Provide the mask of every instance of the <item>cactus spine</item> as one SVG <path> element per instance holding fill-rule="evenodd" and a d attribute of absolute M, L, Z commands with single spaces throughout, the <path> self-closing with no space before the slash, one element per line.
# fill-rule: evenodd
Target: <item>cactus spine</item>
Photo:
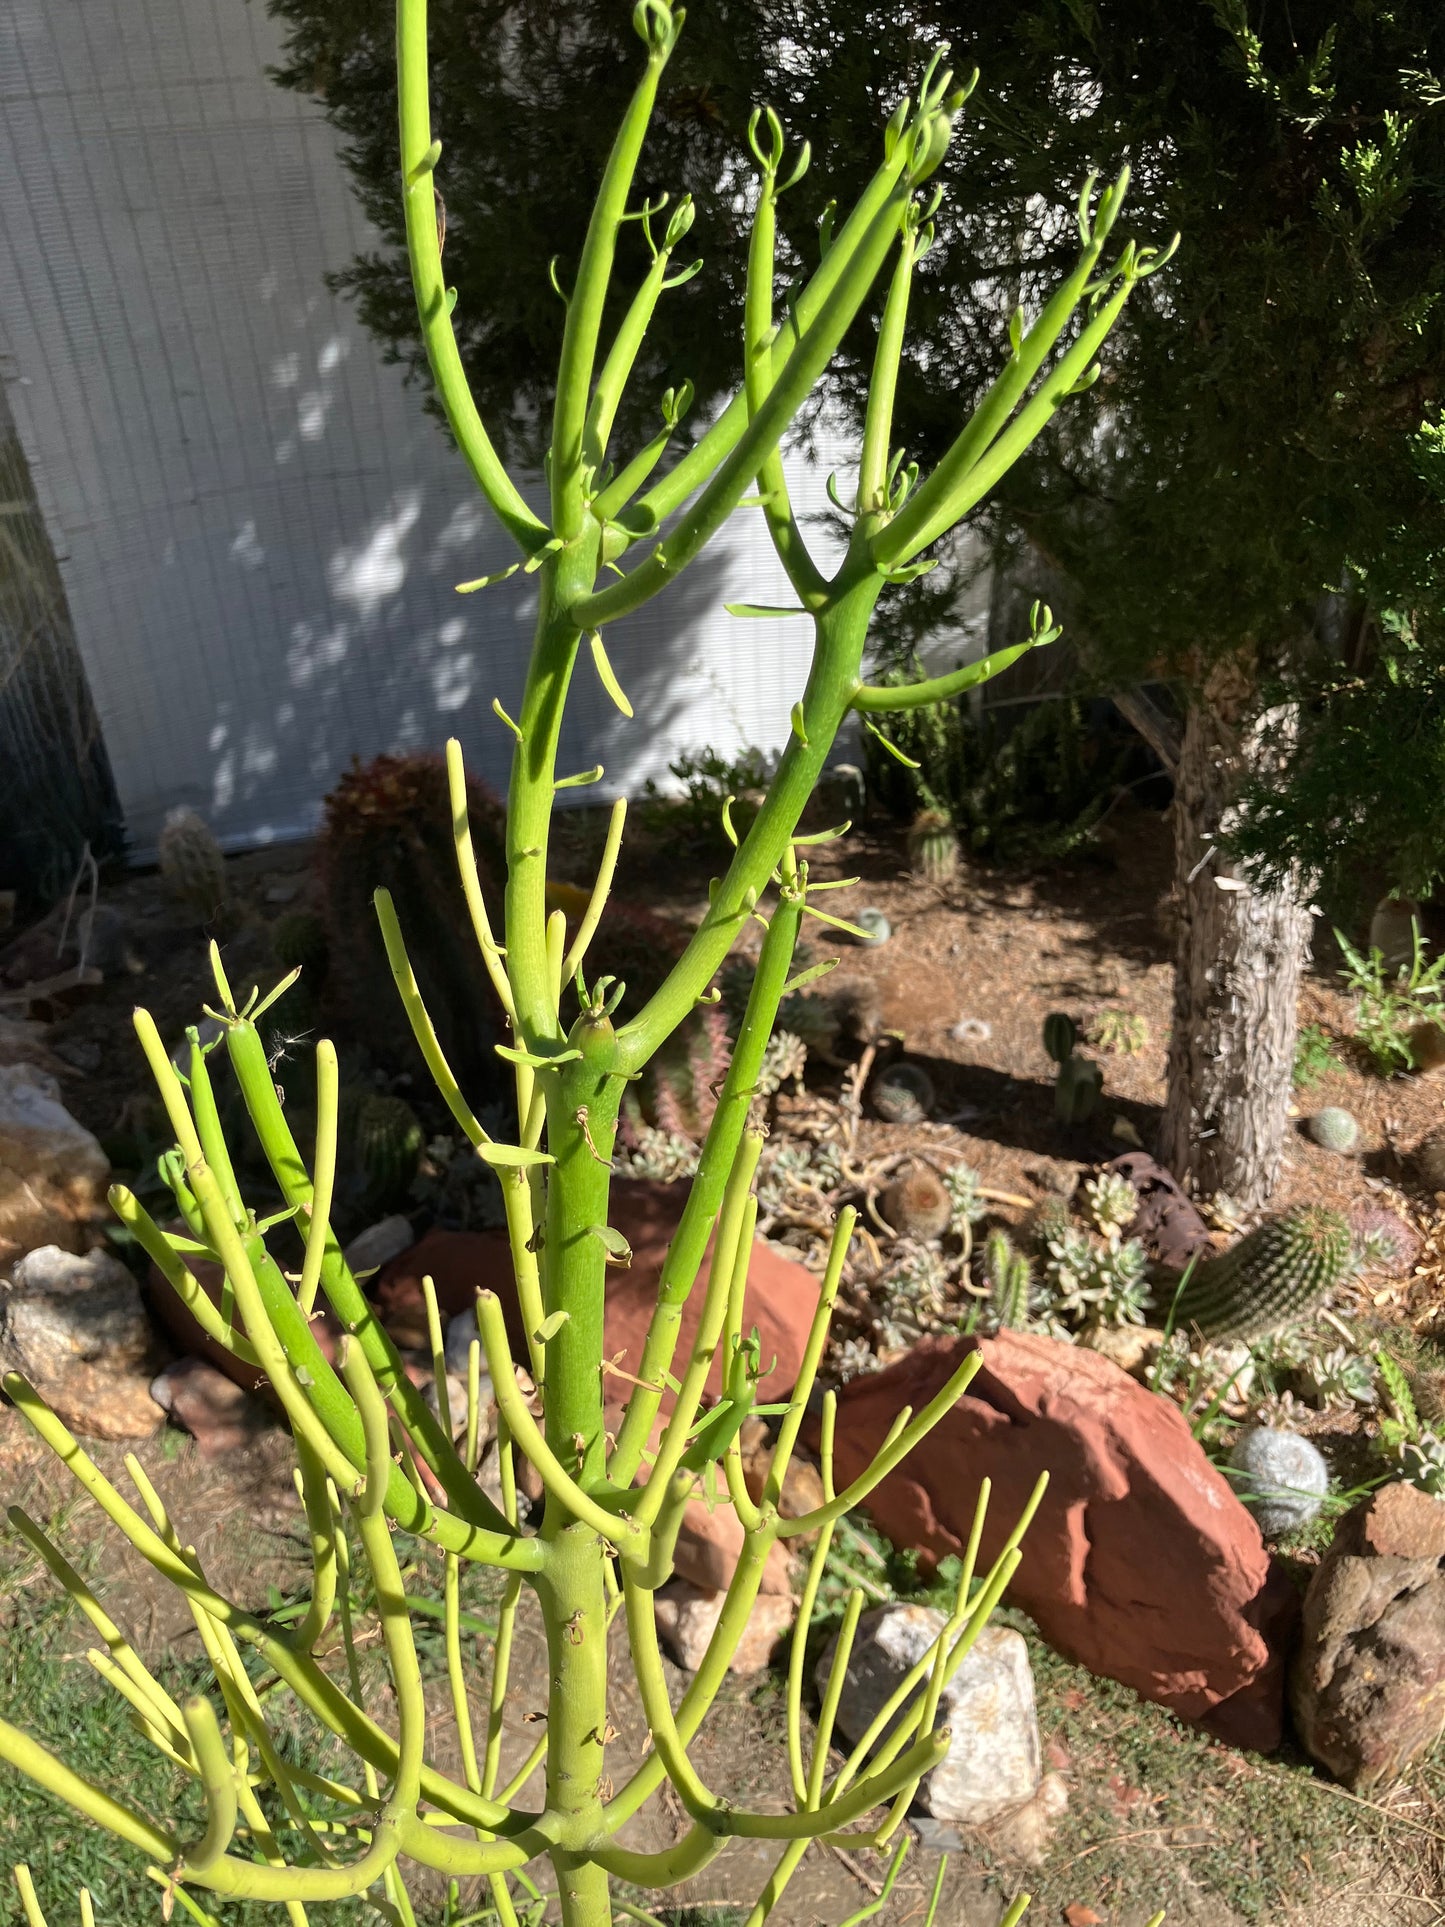
<path fill-rule="evenodd" d="M 935 885 L 941 886 L 951 881 L 957 872 L 959 857 L 958 843 L 949 818 L 945 812 L 934 807 L 920 811 L 911 825 L 908 838 L 910 866 L 914 874 Z"/>
<path fill-rule="evenodd" d="M 1210 1339 L 1223 1337 L 1245 1340 L 1266 1335 L 1305 1317 L 1351 1276 L 1355 1266 L 1354 1240 L 1349 1221 L 1342 1213 L 1323 1206 L 1300 1205 L 1262 1223 L 1226 1252 L 1197 1264 L 1177 1294 L 1156 1288 L 1155 1308 L 1167 1311 L 1172 1303 L 1176 1326 Z"/>
<path fill-rule="evenodd" d="M 212 924 L 228 907 L 229 895 L 222 851 L 211 829 L 193 809 L 182 807 L 169 811 L 159 837 L 158 858 L 161 874 L 173 899 L 201 925 Z"/>
<path fill-rule="evenodd" d="M 1006 1231 L 996 1228 L 989 1233 L 984 1245 L 983 1264 L 984 1276 L 989 1288 L 989 1310 L 995 1329 L 1024 1330 L 1028 1323 L 1032 1292 L 1032 1270 L 1028 1258 L 1014 1248 Z"/>

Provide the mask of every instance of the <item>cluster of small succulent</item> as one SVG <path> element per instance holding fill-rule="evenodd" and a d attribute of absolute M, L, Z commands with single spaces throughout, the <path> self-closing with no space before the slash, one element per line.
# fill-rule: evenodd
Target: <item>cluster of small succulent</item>
<path fill-rule="evenodd" d="M 1049 1329 L 1064 1337 L 1092 1327 L 1144 1324 L 1149 1300 L 1147 1258 L 1141 1243 L 1121 1235 L 1138 1213 L 1138 1194 L 1132 1185 L 1117 1173 L 1105 1172 L 1084 1187 L 1093 1230 L 1074 1223 L 1063 1199 L 1048 1200 L 1034 1215 L 1032 1231 L 1049 1297 L 1043 1316 Z"/>
<path fill-rule="evenodd" d="M 1300 1376 L 1313 1404 L 1320 1410 L 1346 1409 L 1352 1406 L 1369 1407 L 1376 1402 L 1375 1372 L 1368 1358 L 1342 1344 L 1325 1351 L 1312 1353 L 1303 1363 Z"/>
<path fill-rule="evenodd" d="M 952 1165 L 944 1175 L 943 1181 L 952 1201 L 950 1230 L 961 1237 L 986 1216 L 987 1204 L 979 1195 L 979 1174 L 974 1168 L 961 1161 Z"/>
<path fill-rule="evenodd" d="M 1445 1438 L 1422 1422 L 1407 1375 L 1396 1359 L 1389 1353 L 1381 1349 L 1374 1355 L 1379 1374 L 1382 1406 L 1388 1406 L 1379 1420 L 1379 1440 L 1382 1450 L 1391 1458 L 1400 1478 L 1433 1496 L 1445 1500 Z"/>
<path fill-rule="evenodd" d="M 1045 1017 L 1042 1033 L 1045 1051 L 1057 1067 L 1055 1082 L 1055 1115 L 1059 1122 L 1068 1125 L 1083 1124 L 1092 1115 L 1102 1091 L 1103 1077 L 1101 1069 L 1095 1061 L 1074 1055 L 1079 1033 L 1074 1022 L 1066 1013 L 1054 1012 Z"/>
<path fill-rule="evenodd" d="M 775 1030 L 765 1049 L 756 1085 L 757 1096 L 763 1099 L 771 1098 L 790 1078 L 800 1089 L 807 1063 L 808 1048 L 803 1039 L 794 1032 L 780 1028 Z"/>
<path fill-rule="evenodd" d="M 905 1348 L 927 1333 L 957 1330 L 957 1315 L 947 1302 L 952 1270 L 941 1253 L 929 1244 L 914 1244 L 879 1284 L 884 1303 L 875 1325 L 875 1348 L 884 1353 Z"/>
<path fill-rule="evenodd" d="M 619 1176 L 663 1182 L 692 1177 L 697 1169 L 700 1151 L 696 1142 L 679 1134 L 666 1132 L 645 1124 L 638 1124 L 629 1135 L 631 1142 L 623 1143 L 620 1139 L 614 1155 L 614 1168 Z"/>

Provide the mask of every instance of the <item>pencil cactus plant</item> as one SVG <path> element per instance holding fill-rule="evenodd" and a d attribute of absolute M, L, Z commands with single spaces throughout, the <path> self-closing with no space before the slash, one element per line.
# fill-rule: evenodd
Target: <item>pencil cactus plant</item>
<path fill-rule="evenodd" d="M 740 388 L 730 406 L 668 466 L 687 388 L 663 396 L 659 434 L 638 453 L 613 453 L 613 416 L 656 303 L 687 269 L 673 266 L 692 209 L 631 205 L 633 172 L 683 15 L 661 0 L 637 4 L 643 71 L 614 143 L 567 299 L 542 520 L 506 473 L 471 400 L 454 336 L 440 250 L 424 0 L 399 0 L 398 41 L 402 181 L 416 298 L 438 391 L 461 451 L 539 588 L 535 648 L 517 718 L 496 712 L 514 738 L 500 931 L 478 874 L 459 747 L 449 745 L 450 808 L 460 889 L 509 1040 L 494 1047 L 516 1083 L 516 1142 L 488 1135 L 437 1038 L 390 894 L 375 905 L 400 999 L 423 1057 L 460 1130 L 501 1179 L 532 1391 L 511 1359 L 500 1299 L 480 1293 L 465 1423 L 454 1445 L 440 1319 L 430 1299 L 438 1410 L 417 1391 L 346 1263 L 329 1221 L 336 1180 L 338 1065 L 329 1042 L 316 1047 L 317 1135 L 309 1169 L 280 1105 L 257 1024 L 271 998 L 234 998 L 214 949 L 219 1052 L 195 1040 L 181 1077 L 148 1014 L 135 1021 L 179 1145 L 166 1163 L 187 1232 L 166 1233 L 128 1190 L 113 1193 L 119 1215 L 211 1337 L 269 1378 L 293 1431 L 315 1569 L 300 1623 L 246 1611 L 218 1591 L 134 1460 L 139 1509 L 111 1483 L 23 1380 L 5 1381 L 15 1405 L 139 1554 L 171 1582 L 196 1616 L 217 1689 L 178 1704 L 155 1679 L 44 1531 L 17 1512 L 15 1524 L 101 1632 L 97 1664 L 157 1746 L 204 1793 L 204 1821 L 192 1830 L 149 1816 L 83 1778 L 13 1725 L 0 1721 L 0 1752 L 64 1803 L 148 1857 L 169 1901 L 207 1921 L 206 1895 L 283 1906 L 294 1923 L 313 1905 L 352 1895 L 402 1927 L 416 1919 L 408 1877 L 484 1880 L 503 1927 L 517 1920 L 510 1880 L 550 1861 L 563 1927 L 606 1927 L 613 1880 L 663 1889 L 699 1873 L 732 1835 L 775 1841 L 780 1857 L 753 1922 L 772 1909 L 811 1840 L 884 1846 L 951 1737 L 933 1727 L 940 1693 L 1016 1569 L 1025 1515 L 986 1572 L 977 1566 L 982 1506 L 951 1615 L 937 1642 L 841 1765 L 829 1766 L 836 1693 L 827 1695 L 809 1754 L 801 1714 L 805 1634 L 834 1523 L 878 1484 L 956 1401 L 977 1365 L 969 1358 L 922 1411 L 901 1417 L 872 1467 L 842 1492 L 831 1483 L 832 1396 L 821 1403 L 822 1505 L 786 1518 L 778 1502 L 823 1352 L 854 1219 L 840 1212 L 810 1336 L 761 1496 L 749 1496 L 738 1445 L 764 1366 L 742 1323 L 761 1140 L 748 1114 L 803 922 L 849 927 L 821 904 L 797 822 L 842 722 L 955 696 L 1052 634 L 1043 629 L 965 670 L 902 687 L 871 687 L 861 674 L 870 616 L 884 585 L 905 581 L 1096 369 L 1097 353 L 1134 285 L 1161 257 L 1131 244 L 1104 259 L 1127 182 L 1079 197 L 1079 262 L 1030 326 L 1018 315 L 1008 364 L 929 476 L 890 446 L 892 402 L 914 270 L 930 245 L 930 186 L 966 93 L 938 55 L 887 123 L 880 166 L 848 215 L 829 224 L 819 264 L 780 299 L 774 266 L 775 203 L 808 164 L 807 146 L 788 164 L 778 117 L 759 111 Z M 759 505 L 814 636 L 812 667 L 779 765 L 694 934 L 659 989 L 629 1009 L 624 982 L 588 974 L 589 946 L 605 913 L 626 807 L 617 803 L 594 892 L 574 931 L 548 901 L 548 837 L 558 789 L 600 776 L 558 771 L 563 708 L 580 662 L 630 716 L 603 642 L 605 628 L 674 582 L 747 497 Z M 765 925 L 756 972 L 616 1437 L 604 1428 L 605 1267 L 629 1256 L 607 1210 L 622 1094 L 690 1014 L 749 921 Z M 791 1810 L 754 1813 L 714 1792 L 688 1754 L 751 1609 L 771 1546 L 816 1539 L 789 1671 Z M 846 555 L 830 577 L 810 554 L 788 499 L 779 445 L 881 276 L 887 275 Z M 741 1521 L 744 1547 L 707 1655 L 676 1709 L 666 1690 L 652 1605 L 698 1482 Z M 394 1536 L 399 1531 L 445 1555 L 448 1671 L 460 1770 L 437 1767 Z M 522 1586 L 536 1593 L 549 1656 L 539 1806 L 517 1803 L 528 1767 L 504 1782 L 499 1763 L 511 1632 Z M 474 1740 L 457 1607 L 460 1566 L 475 1560 L 507 1575 L 483 1738 Z M 354 1770 L 322 1776 L 281 1748 L 243 1660 L 245 1648 L 290 1689 L 318 1735 L 345 1744 Z M 212 1076 L 225 1057 L 284 1202 L 260 1221 L 239 1194 Z M 396 1730 L 362 1704 L 346 1578 L 353 1552 L 371 1567 Z M 622 1616 L 653 1746 L 624 1769 L 609 1755 L 608 1650 Z M 681 1840 L 658 1853 L 623 1845 L 619 1830 L 667 1780 L 689 1819 Z M 608 345 L 600 343 L 620 240 L 636 220 L 652 258 Z M 500 1504 L 475 1477 L 481 1369 L 500 1407 Z M 540 1526 L 523 1529 L 514 1500 L 519 1452 L 545 1490 Z M 319 1292 L 346 1333 L 333 1365 L 312 1330 Z M 704 1308 L 691 1348 L 678 1357 L 682 1308 L 696 1288 Z M 214 1304 L 191 1271 L 193 1257 L 219 1262 L 226 1286 Z M 850 1596 L 836 1681 L 863 1601 Z M 709 1408 L 703 1387 L 720 1358 L 725 1391 Z"/>

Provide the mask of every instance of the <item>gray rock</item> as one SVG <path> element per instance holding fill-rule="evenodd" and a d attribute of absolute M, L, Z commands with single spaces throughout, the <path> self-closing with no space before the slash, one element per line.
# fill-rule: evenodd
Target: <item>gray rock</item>
<path fill-rule="evenodd" d="M 103 1048 L 94 1040 L 82 1037 L 61 1039 L 52 1046 L 55 1055 L 72 1068 L 88 1074 L 100 1069 L 103 1059 Z"/>
<path fill-rule="evenodd" d="M 1317 1448 L 1303 1437 L 1287 1431 L 1252 1426 L 1240 1432 L 1230 1453 L 1230 1465 L 1238 1475 L 1233 1482 L 1238 1495 L 1247 1503 L 1264 1537 L 1273 1539 L 1312 1521 L 1319 1513 L 1329 1485 L 1329 1468 Z"/>
<path fill-rule="evenodd" d="M 1304 1604 L 1302 1636 L 1289 1681 L 1296 1728 L 1307 1751 L 1334 1776 L 1356 1792 L 1389 1783 L 1439 1737 L 1445 1706 L 1445 1503 L 1403 1482 L 1384 1487 L 1346 1514 L 1310 1584 Z"/>
<path fill-rule="evenodd" d="M 0 1292 L 0 1370 L 20 1372 L 68 1427 L 86 1436 L 107 1439 L 148 1437 L 159 1427 L 164 1413 L 149 1389 L 166 1359 L 148 1321 L 136 1282 L 124 1265 L 104 1250 L 82 1257 L 52 1245 L 31 1252 L 14 1267 L 10 1284 Z"/>
<path fill-rule="evenodd" d="M 816 793 L 819 805 L 826 811 L 840 819 L 847 818 L 856 824 L 866 805 L 866 785 L 863 770 L 849 763 L 838 763 L 825 768 L 819 779 Z"/>
<path fill-rule="evenodd" d="M 37 1065 L 24 1061 L 0 1066 L 0 1267 L 39 1246 L 56 1245 L 75 1251 L 85 1248 L 88 1228 L 106 1219 L 110 1164 L 98 1142 L 65 1109 L 57 1080 Z"/>
<path fill-rule="evenodd" d="M 950 1751 L 920 1787 L 919 1802 L 932 1817 L 971 1826 L 986 1825 L 1035 1798 L 1042 1780 L 1041 1751 L 1028 1649 L 1021 1635 L 1009 1628 L 986 1626 L 941 1696 L 937 1725 L 953 1729 Z M 891 1605 L 862 1615 L 838 1709 L 838 1727 L 849 1740 L 858 1741 L 908 1671 L 927 1653 L 946 1622 L 943 1612 L 920 1605 Z M 815 1676 L 820 1693 L 827 1687 L 836 1651 L 836 1638 L 821 1656 Z"/>
<path fill-rule="evenodd" d="M 218 1043 L 225 1035 L 226 1026 L 217 1018 L 203 1017 L 197 1028 L 199 1041 L 203 1049 Z M 189 1075 L 192 1047 L 188 1037 L 183 1036 L 171 1054 L 171 1064 L 183 1078 Z"/>
<path fill-rule="evenodd" d="M 347 1264 L 354 1274 L 377 1270 L 410 1248 L 416 1241 L 414 1231 L 408 1218 L 400 1214 L 393 1214 L 369 1226 L 348 1242 L 343 1253 Z"/>

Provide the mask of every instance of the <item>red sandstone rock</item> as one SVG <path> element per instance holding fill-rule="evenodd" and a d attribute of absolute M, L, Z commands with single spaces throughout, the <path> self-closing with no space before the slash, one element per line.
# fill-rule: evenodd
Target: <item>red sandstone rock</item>
<path fill-rule="evenodd" d="M 421 1277 L 431 1275 L 444 1317 L 470 1308 L 480 1289 L 493 1289 L 502 1300 L 515 1359 L 526 1360 L 525 1340 L 515 1296 L 509 1248 L 504 1233 L 433 1232 L 377 1274 L 374 1297 L 381 1317 L 399 1344 L 413 1325 L 421 1326 Z M 633 1249 L 631 1266 L 608 1271 L 604 1343 L 606 1356 L 625 1373 L 638 1373 L 662 1264 L 686 1199 L 686 1186 L 631 1181 L 614 1186 L 610 1221 Z M 758 1326 L 764 1369 L 775 1362 L 762 1394 L 770 1401 L 787 1394 L 794 1383 L 817 1302 L 818 1282 L 805 1268 L 759 1240 L 755 1243 L 745 1302 L 744 1330 Z M 674 1369 L 687 1359 L 701 1313 L 708 1258 L 684 1310 Z M 609 1426 L 614 1428 L 632 1388 L 625 1377 L 609 1374 L 604 1387 Z M 721 1363 L 715 1363 L 707 1384 L 710 1394 L 721 1393 Z M 672 1398 L 666 1396 L 661 1409 L 669 1411 Z"/>
<path fill-rule="evenodd" d="M 250 1446 L 268 1424 L 266 1409 L 246 1389 L 205 1360 L 191 1355 L 175 1362 L 152 1383 L 151 1394 L 176 1423 L 193 1436 L 202 1455 L 209 1459 L 224 1457 Z"/>
<path fill-rule="evenodd" d="M 1042 1470 L 1051 1483 L 1027 1537 L 1010 1599 L 1034 1618 L 1044 1638 L 1067 1656 L 1252 1750 L 1271 1750 L 1281 1739 L 1284 1645 L 1296 1605 L 1289 1582 L 1274 1575 L 1257 1525 L 1192 1437 L 1180 1411 L 1097 1354 L 1028 1333 L 1001 1332 L 995 1339 L 927 1339 L 884 1372 L 852 1380 L 839 1396 L 834 1475 L 840 1488 L 866 1468 L 901 1406 L 923 1407 L 970 1350 L 981 1350 L 984 1365 L 957 1406 L 868 1501 L 875 1520 L 895 1543 L 941 1556 L 963 1549 L 981 1480 L 988 1475 L 994 1488 L 982 1547 L 985 1561 L 997 1552 Z"/>
<path fill-rule="evenodd" d="M 675 1550 L 674 1569 L 676 1576 L 708 1592 L 722 1592 L 730 1585 L 745 1540 L 742 1525 L 730 1503 L 724 1498 L 710 1511 L 701 1497 L 690 1500 L 685 1510 Z M 789 1594 L 792 1590 L 791 1563 L 785 1542 L 776 1542 L 769 1550 L 759 1590 L 763 1593 Z"/>
<path fill-rule="evenodd" d="M 179 1354 L 205 1360 L 247 1392 L 258 1392 L 268 1383 L 264 1373 L 241 1362 L 218 1342 L 208 1336 L 154 1264 L 149 1269 L 149 1301 L 153 1314 Z M 324 1356 L 333 1364 L 342 1328 L 320 1300 L 320 1308 L 311 1325 Z M 186 1261 L 190 1270 L 213 1304 L 219 1304 L 224 1275 L 221 1265 L 193 1256 Z"/>

